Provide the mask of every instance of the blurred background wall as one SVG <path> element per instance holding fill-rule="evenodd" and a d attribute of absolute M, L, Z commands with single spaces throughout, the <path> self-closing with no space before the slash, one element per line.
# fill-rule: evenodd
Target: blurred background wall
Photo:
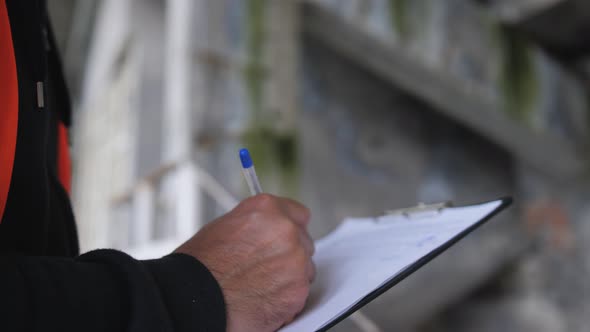
<path fill-rule="evenodd" d="M 365 216 L 422 202 L 453 201 L 458 204 L 474 203 L 509 195 L 515 197 L 515 206 L 333 330 L 338 331 L 406 331 L 429 332 L 464 331 L 587 331 L 590 310 L 590 191 L 588 174 L 590 45 L 590 4 L 587 0 L 102 0 L 98 1 L 48 0 L 76 107 L 72 140 L 75 160 L 74 200 L 83 250 L 114 246 L 142 259 L 166 254 L 210 220 L 224 213 L 247 195 L 236 153 L 241 146 L 251 148 L 265 191 L 297 198 L 313 209 L 312 233 L 317 239 L 335 227 L 344 216 Z"/>

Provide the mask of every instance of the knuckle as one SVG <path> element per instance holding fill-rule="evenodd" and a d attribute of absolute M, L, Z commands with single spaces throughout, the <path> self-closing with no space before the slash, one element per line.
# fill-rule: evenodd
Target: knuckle
<path fill-rule="evenodd" d="M 286 307 L 290 309 L 288 309 L 290 315 L 294 315 L 300 312 L 304 308 L 307 298 L 309 294 L 310 288 L 307 284 L 301 283 L 293 286 L 288 292 L 285 297 L 287 300 Z"/>
<path fill-rule="evenodd" d="M 264 220 L 265 218 L 265 217 L 264 213 L 257 211 L 251 211 L 247 216 L 248 222 L 251 224 L 256 224 Z"/>
<path fill-rule="evenodd" d="M 274 221 L 271 226 L 272 228 L 272 235 L 276 244 L 281 248 L 281 252 L 292 258 L 291 256 L 297 251 L 300 244 L 296 227 L 289 222 L 284 220 L 279 219 Z"/>
<path fill-rule="evenodd" d="M 311 218 L 311 211 L 308 207 L 304 206 L 302 206 L 302 212 L 303 218 L 306 224 L 309 223 L 309 222 Z"/>
<path fill-rule="evenodd" d="M 310 266 L 309 277 L 310 281 L 316 280 L 315 279 L 317 271 L 317 269 L 315 265 L 312 260 Z"/>
<path fill-rule="evenodd" d="M 296 214 L 298 218 L 302 220 L 303 221 L 307 221 L 309 220 L 311 216 L 311 212 L 309 208 L 302 203 L 298 201 L 287 199 L 287 205 L 291 207 Z"/>
<path fill-rule="evenodd" d="M 285 246 L 285 259 L 283 264 L 285 276 L 287 276 L 290 280 L 295 282 L 299 282 L 304 279 L 308 269 L 308 257 L 303 249 L 298 247 L 292 246 Z"/>
<path fill-rule="evenodd" d="M 235 209 L 237 210 L 244 209 L 248 209 L 252 207 L 255 203 L 255 197 L 249 197 L 241 201 Z"/>
<path fill-rule="evenodd" d="M 290 242 L 298 242 L 299 240 L 299 230 L 297 226 L 288 219 L 283 217 L 279 218 L 277 219 L 279 219 L 280 229 L 281 234 Z"/>
<path fill-rule="evenodd" d="M 260 227 L 264 226 L 267 229 L 274 229 L 280 227 L 281 222 L 277 222 L 277 218 L 274 213 L 270 213 L 264 210 L 251 210 L 247 215 L 247 221 L 253 225 Z"/>
<path fill-rule="evenodd" d="M 299 247 L 294 252 L 292 260 L 294 264 L 296 269 L 299 271 L 303 271 L 306 269 L 308 262 L 309 258 L 304 249 L 300 247 Z"/>
<path fill-rule="evenodd" d="M 307 282 L 306 282 L 301 285 L 299 290 L 301 295 L 299 295 L 303 298 L 304 302 L 305 300 L 308 296 L 310 292 L 311 288 L 310 284 Z"/>
<path fill-rule="evenodd" d="M 255 196 L 252 198 L 257 208 L 263 209 L 267 209 L 275 205 L 276 203 L 276 198 L 273 196 L 269 194 L 264 193 Z"/>
<path fill-rule="evenodd" d="M 273 203 L 275 199 L 272 195 L 264 193 L 254 196 L 250 197 L 242 201 L 239 206 L 240 208 L 257 210 L 262 209 L 268 209 Z"/>
<path fill-rule="evenodd" d="M 283 243 L 284 245 L 285 253 L 289 256 L 292 263 L 297 266 L 299 261 L 299 254 L 298 254 L 300 250 L 298 243 L 289 239 L 288 239 Z"/>
<path fill-rule="evenodd" d="M 288 242 L 292 247 L 299 250 L 299 251 L 303 251 L 304 247 L 301 241 L 299 230 L 296 225 L 291 224 L 288 229 L 288 231 L 285 235 Z"/>
<path fill-rule="evenodd" d="M 296 288 L 295 293 L 295 302 L 294 300 L 295 309 L 297 312 L 301 311 L 304 307 L 308 296 L 310 291 L 310 287 L 308 283 L 303 283 Z"/>

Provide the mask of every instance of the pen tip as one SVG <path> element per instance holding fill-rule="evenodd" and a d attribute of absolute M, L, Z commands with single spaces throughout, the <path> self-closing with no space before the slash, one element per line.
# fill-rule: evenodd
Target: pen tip
<path fill-rule="evenodd" d="M 253 163 L 249 152 L 248 149 L 244 148 L 239 151 L 240 158 L 243 168 L 249 168 L 253 166 Z"/>

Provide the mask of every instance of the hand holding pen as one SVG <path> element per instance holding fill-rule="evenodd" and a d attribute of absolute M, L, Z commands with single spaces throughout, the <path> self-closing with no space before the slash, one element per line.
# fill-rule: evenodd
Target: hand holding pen
<path fill-rule="evenodd" d="M 206 266 L 218 283 L 223 293 L 227 311 L 227 331 L 234 332 L 275 331 L 292 320 L 303 308 L 308 297 L 311 283 L 315 275 L 315 267 L 311 258 L 314 252 L 314 245 L 307 231 L 310 215 L 309 210 L 299 203 L 292 200 L 263 193 L 254 169 L 251 157 L 247 150 L 241 150 L 240 157 L 248 185 L 253 196 L 246 199 L 230 212 L 208 224 L 191 239 L 178 248 L 176 252 L 193 256 Z"/>

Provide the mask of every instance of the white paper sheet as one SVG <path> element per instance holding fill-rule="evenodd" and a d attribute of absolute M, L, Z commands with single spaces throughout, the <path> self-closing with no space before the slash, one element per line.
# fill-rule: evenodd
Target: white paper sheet
<path fill-rule="evenodd" d="M 295 321 L 279 331 L 284 332 L 316 331 L 327 325 L 369 294 L 399 274 L 406 268 L 446 243 L 496 210 L 502 204 L 501 200 L 475 206 L 452 208 L 447 208 L 437 215 L 413 218 L 407 218 L 403 216 L 388 216 L 377 218 L 347 219 L 333 232 L 316 242 L 316 252 L 314 259 L 317 269 L 317 275 L 305 308 Z"/>

